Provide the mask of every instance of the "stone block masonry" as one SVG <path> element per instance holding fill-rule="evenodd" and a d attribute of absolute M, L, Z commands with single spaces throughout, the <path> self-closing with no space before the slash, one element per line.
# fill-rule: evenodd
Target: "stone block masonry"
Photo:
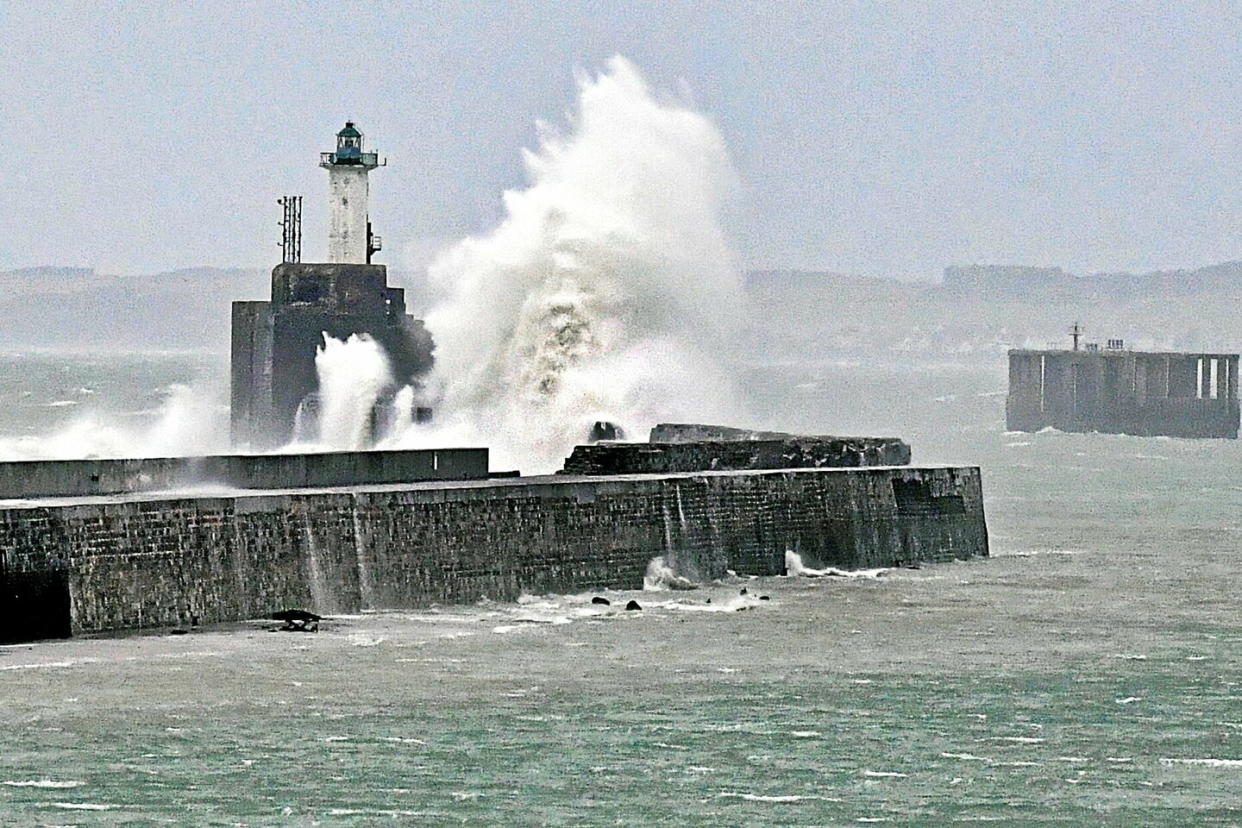
<path fill-rule="evenodd" d="M 640 587 L 649 560 L 661 555 L 684 575 L 701 581 L 719 577 L 729 570 L 763 576 L 784 573 L 786 551 L 797 551 L 808 566 L 873 567 L 987 555 L 979 469 L 878 467 L 595 477 L 561 476 L 375 486 L 179 498 L 133 495 L 0 505 L 0 635 L 9 640 L 257 618 L 293 605 L 328 613 L 517 598 L 520 594 Z"/>
<path fill-rule="evenodd" d="M 811 435 L 694 423 L 659 423 L 649 431 L 649 443 L 662 443 L 721 442 L 753 440 L 811 440 L 827 442 L 855 442 L 861 445 L 904 447 L 908 455 L 910 447 L 900 439 L 889 437 L 853 437 L 830 435 Z"/>
<path fill-rule="evenodd" d="M 910 462 L 911 454 L 909 445 L 895 438 L 866 438 L 796 437 L 791 435 L 772 439 L 757 437 L 738 439 L 637 443 L 604 442 L 577 446 L 564 464 L 562 474 L 593 474 L 675 473 L 708 470 L 745 470 L 906 465 Z"/>

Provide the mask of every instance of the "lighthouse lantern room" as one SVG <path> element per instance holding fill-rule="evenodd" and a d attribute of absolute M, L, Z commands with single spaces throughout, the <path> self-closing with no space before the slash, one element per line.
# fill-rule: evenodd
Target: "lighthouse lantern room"
<path fill-rule="evenodd" d="M 363 135 L 350 120 L 337 134 L 336 151 L 320 153 L 320 165 L 329 172 L 329 238 L 328 261 L 332 263 L 369 263 L 372 254 L 380 249 L 379 239 L 371 235 L 368 212 L 369 183 L 368 176 L 370 171 L 387 163 L 378 157 L 378 153 L 365 151 Z"/>

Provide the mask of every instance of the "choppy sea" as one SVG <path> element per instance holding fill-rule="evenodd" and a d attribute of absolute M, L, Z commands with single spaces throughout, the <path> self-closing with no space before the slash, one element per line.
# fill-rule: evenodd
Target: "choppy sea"
<path fill-rule="evenodd" d="M 0 647 L 0 825 L 295 825 L 610 824 L 791 825 L 1002 823 L 1014 824 L 1242 825 L 1242 518 L 1242 449 L 1236 441 L 1004 433 L 1004 361 L 908 362 L 879 357 L 751 366 L 743 378 L 758 424 L 819 433 L 895 434 L 912 442 L 916 461 L 982 465 L 993 558 L 848 577 L 785 577 L 721 583 L 690 591 L 605 594 L 611 606 L 592 605 L 592 595 L 528 596 L 522 602 L 331 618 L 315 635 L 276 634 L 261 621 L 178 636 L 153 634 Z M 110 422 L 153 422 L 172 384 L 219 381 L 224 362 L 206 356 L 77 357 L 43 354 L 0 358 L 0 432 L 8 449 L 70 427 L 89 409 Z M 644 605 L 642 613 L 619 609 L 630 597 Z"/>

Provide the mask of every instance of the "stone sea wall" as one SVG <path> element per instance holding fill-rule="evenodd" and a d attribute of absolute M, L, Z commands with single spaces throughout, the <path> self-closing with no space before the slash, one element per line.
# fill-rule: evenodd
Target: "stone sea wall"
<path fill-rule="evenodd" d="M 728 570 L 763 575 L 784 573 L 786 551 L 798 552 L 807 566 L 874 567 L 987 555 L 988 551 L 978 468 L 873 468 L 863 469 L 729 472 L 621 477 L 551 477 L 204 497 L 159 498 L 141 495 L 0 508 L 0 635 L 12 641 L 65 634 L 229 621 L 260 617 L 293 605 L 327 613 L 517 598 L 521 593 L 569 592 L 605 588 L 639 588 L 650 559 L 661 555 L 682 574 L 699 581 L 720 577 Z"/>

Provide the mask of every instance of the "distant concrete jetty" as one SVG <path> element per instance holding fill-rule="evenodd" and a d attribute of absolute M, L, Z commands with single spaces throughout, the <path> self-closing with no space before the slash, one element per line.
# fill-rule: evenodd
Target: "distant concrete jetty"
<path fill-rule="evenodd" d="M 1113 347 L 1066 350 L 1009 350 L 1009 391 L 1006 404 L 1007 430 L 1032 432 L 1048 427 L 1070 432 L 1094 432 L 1191 438 L 1237 438 L 1239 429 L 1238 354 L 1210 353 L 1142 352 L 1125 350 L 1118 341 Z"/>
<path fill-rule="evenodd" d="M 27 491 L 0 491 L 0 503 L 0 640 L 9 642 L 132 629 L 170 627 L 264 618 L 292 605 L 324 614 L 518 598 L 519 594 L 641 588 L 649 561 L 658 556 L 684 577 L 703 582 L 734 572 L 758 575 L 785 574 L 786 551 L 796 552 L 808 567 L 867 568 L 976 557 L 989 554 L 978 467 L 805 466 L 805 454 L 790 455 L 786 469 L 722 469 L 729 459 L 752 456 L 744 449 L 721 450 L 716 440 L 710 445 L 687 444 L 691 456 L 714 459 L 716 468 L 680 472 L 480 478 L 476 455 L 440 452 L 460 464 L 457 481 L 416 476 L 404 483 L 365 473 L 365 468 L 427 470 L 427 458 L 417 453 L 362 452 L 326 461 L 332 480 L 313 479 L 298 471 L 317 461 L 310 455 L 282 455 L 282 465 L 266 467 L 261 488 L 225 492 L 161 491 L 113 485 L 115 493 L 31 498 Z M 71 466 L 54 464 L 54 472 L 35 471 L 36 478 L 53 480 Z M 211 463 L 212 458 L 182 459 L 185 468 Z M 272 471 L 291 472 L 284 481 Z"/>

